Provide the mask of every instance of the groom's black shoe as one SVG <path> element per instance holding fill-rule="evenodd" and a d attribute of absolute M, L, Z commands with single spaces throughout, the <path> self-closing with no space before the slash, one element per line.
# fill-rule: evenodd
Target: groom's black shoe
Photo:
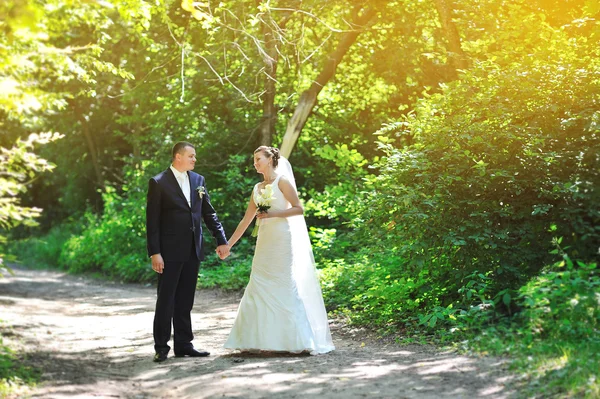
<path fill-rule="evenodd" d="M 193 348 L 188 348 L 180 350 L 175 350 L 175 357 L 182 357 L 186 356 L 193 357 L 206 357 L 210 355 L 210 353 L 206 351 L 198 351 L 192 347 Z"/>
<path fill-rule="evenodd" d="M 163 351 L 161 352 L 156 352 L 154 357 L 153 360 L 155 362 L 162 362 L 166 360 L 167 358 L 168 352 Z"/>

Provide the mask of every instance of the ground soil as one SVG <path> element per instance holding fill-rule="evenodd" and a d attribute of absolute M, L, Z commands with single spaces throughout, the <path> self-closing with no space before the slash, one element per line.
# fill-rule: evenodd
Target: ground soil
<path fill-rule="evenodd" d="M 515 379 L 507 370 L 507 360 L 486 357 L 476 358 L 425 345 L 399 345 L 390 340 L 378 340 L 361 331 L 353 331 L 338 320 L 331 324 L 336 351 L 328 354 L 315 356 L 270 354 L 252 355 L 233 353 L 222 348 L 234 319 L 240 295 L 212 290 L 198 290 L 192 317 L 196 347 L 210 351 L 209 358 L 176 358 L 171 356 L 162 364 L 153 363 L 152 321 L 156 289 L 150 286 L 122 284 L 50 271 L 14 267 L 15 275 L 0 278 L 0 328 L 4 342 L 18 348 L 19 356 L 42 370 L 42 381 L 34 388 L 20 392 L 17 396 L 37 398 L 280 398 L 507 398 L 516 395 L 511 388 Z"/>

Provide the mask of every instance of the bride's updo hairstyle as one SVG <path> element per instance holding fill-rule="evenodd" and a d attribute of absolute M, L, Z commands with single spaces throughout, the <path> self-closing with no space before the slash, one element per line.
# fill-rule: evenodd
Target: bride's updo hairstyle
<path fill-rule="evenodd" d="M 279 159 L 280 157 L 279 149 L 278 149 L 274 147 L 264 146 L 260 146 L 253 152 L 255 153 L 260 152 L 264 153 L 267 157 L 272 159 L 273 167 L 275 169 L 277 168 Z"/>

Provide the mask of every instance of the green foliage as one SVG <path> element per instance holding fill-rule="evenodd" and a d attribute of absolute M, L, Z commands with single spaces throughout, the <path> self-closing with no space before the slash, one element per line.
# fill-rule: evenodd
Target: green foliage
<path fill-rule="evenodd" d="M 362 193 L 370 193 L 353 202 L 355 230 L 352 247 L 363 246 L 362 257 L 355 252 L 323 261 L 324 294 L 329 308 L 348 316 L 349 321 L 385 330 L 433 332 L 438 340 L 470 339 L 506 344 L 521 370 L 538 370 L 541 377 L 531 383 L 548 387 L 549 394 L 597 396 L 595 377 L 598 368 L 597 347 L 597 279 L 581 266 L 566 274 L 545 276 L 543 265 L 551 262 L 552 236 L 563 235 L 572 255 L 584 260 L 582 265 L 596 258 L 599 239 L 600 136 L 597 121 L 599 73 L 597 46 L 573 38 L 589 34 L 573 27 L 557 29 L 542 24 L 543 46 L 532 36 L 512 53 L 503 49 L 472 66 L 459 80 L 443 86 L 441 92 L 425 96 L 411 113 L 378 131 L 379 145 L 386 155 L 376 165 L 380 172 L 366 177 Z M 550 332 L 546 337 L 527 338 L 534 325 L 540 324 Z M 509 35 L 487 39 L 507 45 L 518 37 Z M 548 370 L 550 360 L 570 358 L 552 372 Z M 576 300 L 585 302 L 581 308 L 571 309 Z M 575 354 L 585 350 L 592 354 L 576 358 Z M 525 299 L 532 288 L 536 299 Z M 514 57 L 519 51 L 528 53 L 522 58 Z M 524 10 L 515 8 L 512 19 Z M 563 335 L 570 337 L 568 342 L 560 344 Z"/>
<path fill-rule="evenodd" d="M 208 266 L 207 262 L 203 262 L 199 273 L 198 288 L 221 288 L 227 290 L 241 290 L 248 284 L 252 262 L 252 256 L 245 254 L 226 261 L 225 263 L 222 262 L 212 267 Z M 236 248 L 236 253 L 243 253 L 241 248 Z M 210 255 L 215 258 L 218 259 L 217 255 Z"/>
<path fill-rule="evenodd" d="M 315 149 L 315 156 L 321 159 L 323 163 L 322 167 L 327 168 L 337 175 L 343 174 L 346 178 L 334 180 L 321 189 L 320 187 L 310 190 L 308 194 L 308 199 L 305 204 L 306 212 L 318 218 L 325 218 L 329 220 L 329 225 L 337 227 L 349 222 L 348 216 L 354 215 L 359 206 L 362 197 L 369 195 L 362 192 L 363 188 L 363 180 L 368 174 L 365 168 L 368 162 L 365 158 L 357 149 L 351 148 L 346 144 L 338 144 L 334 146 L 326 145 Z"/>
<path fill-rule="evenodd" d="M 35 225 L 34 218 L 39 217 L 41 209 L 33 207 L 22 206 L 19 195 L 27 191 L 27 186 L 38 174 L 52 170 L 56 166 L 33 153 L 34 146 L 51 142 L 61 138 L 60 134 L 31 134 L 27 140 L 17 140 L 11 149 L 0 147 L 0 229 L 9 229 L 22 224 Z"/>
<path fill-rule="evenodd" d="M 8 246 L 8 253 L 19 262 L 32 267 L 41 267 L 43 268 L 56 267 L 60 264 L 59 260 L 65 246 L 66 242 L 74 236 L 81 233 L 81 229 L 79 221 L 71 221 L 62 224 L 50 229 L 46 235 L 40 237 L 34 236 L 19 240 L 11 240 Z"/>
<path fill-rule="evenodd" d="M 399 326 L 409 326 L 414 325 L 415 315 L 420 309 L 438 304 L 438 293 L 430 291 L 429 271 L 423 269 L 418 276 L 413 278 L 405 272 L 406 264 L 400 259 L 387 252 L 374 254 L 364 251 L 349 259 L 335 259 L 322 261 L 323 268 L 321 272 L 321 276 L 326 304 L 329 309 L 338 311 L 349 316 L 351 321 L 358 324 L 368 325 L 390 331 Z"/>
<path fill-rule="evenodd" d="M 59 265 L 73 272 L 98 271 L 105 275 L 115 277 L 123 281 L 150 281 L 154 276 L 149 266 L 149 262 L 146 252 L 145 225 L 145 189 L 146 175 L 142 168 L 130 169 L 126 176 L 130 184 L 122 187 L 123 193 L 117 193 L 115 189 L 108 186 L 103 194 L 104 208 L 103 216 L 99 217 L 92 213 L 88 212 L 83 219 L 84 227 L 81 235 L 71 237 L 66 243 L 59 259 Z"/>
<path fill-rule="evenodd" d="M 19 357 L 12 348 L 11 348 L 0 339 L 0 397 L 11 397 L 16 394 L 22 394 L 24 387 L 32 387 L 40 380 L 41 374 L 40 370 L 29 366 L 23 365 L 23 361 Z"/>
<path fill-rule="evenodd" d="M 541 274 L 532 278 L 514 293 L 501 292 L 494 296 L 489 292 L 493 285 L 483 273 L 473 273 L 461 290 L 462 299 L 447 306 L 441 306 L 445 291 L 434 284 L 440 277 L 421 269 L 417 278 L 413 278 L 410 265 L 390 253 L 377 253 L 364 253 L 351 258 L 322 260 L 321 280 L 327 308 L 352 323 L 376 328 L 383 333 L 391 333 L 403 339 L 416 334 L 423 337 L 428 336 L 439 342 L 462 341 L 468 348 L 497 355 L 511 355 L 514 367 L 526 374 L 526 389 L 535 395 L 540 394 L 551 397 L 596 397 L 600 389 L 597 379 L 600 348 L 600 278 L 596 263 L 574 262 L 564 253 L 561 261 L 542 269 Z M 516 312 L 509 317 L 501 310 L 509 304 Z"/>
<path fill-rule="evenodd" d="M 600 274 L 595 263 L 574 262 L 563 252 L 563 260 L 553 265 L 531 280 L 519 290 L 519 301 L 525 309 L 521 317 L 525 317 L 529 325 L 531 336 L 524 339 L 553 338 L 563 337 L 568 340 L 586 340 L 594 337 L 600 329 Z"/>
<path fill-rule="evenodd" d="M 440 22 L 434 2 L 407 0 L 367 2 L 378 9 L 372 28 L 362 33 L 322 92 L 291 156 L 323 283 L 326 306 L 351 321 L 390 332 L 397 330 L 431 334 L 442 341 L 480 336 L 490 347 L 504 345 L 523 361 L 522 367 L 542 368 L 549 356 L 559 360 L 539 378 L 551 394 L 595 395 L 598 391 L 588 365 L 598 361 L 594 353 L 571 363 L 572 354 L 597 348 L 597 313 L 590 311 L 598 281 L 594 265 L 600 234 L 600 97 L 599 8 L 593 0 L 453 1 L 452 14 L 466 59 L 466 68 L 457 72 L 451 65 L 450 37 Z M 33 131 L 60 131 L 66 138 L 43 148 L 42 157 L 53 161 L 60 171 L 19 190 L 25 208 L 45 207 L 44 231 L 64 220 L 80 220 L 74 228 L 52 229 L 46 238 L 10 244 L 14 253 L 35 263 L 45 258 L 72 271 L 91 271 L 130 281 L 148 281 L 153 278 L 145 255 L 144 200 L 148 177 L 168 167 L 168 149 L 179 139 L 197 143 L 197 171 L 206 176 L 213 203 L 229 234 L 243 216 L 256 175 L 251 163 L 251 151 L 263 140 L 279 142 L 301 92 L 311 85 L 363 3 L 351 8 L 346 1 L 263 2 L 225 1 L 210 7 L 201 2 L 113 2 L 66 4 L 14 0 L 0 4 L 0 22 L 7 33 L 0 42 L 7 51 L 0 56 L 0 112 L 1 144 L 6 147 Z M 238 289 L 246 285 L 254 240 L 242 240 L 224 264 L 212 252 L 214 244 L 209 239 L 198 286 Z M 277 57 L 275 136 L 258 137 L 265 98 L 265 71 Z M 582 262 L 553 268 L 552 238 L 562 236 L 570 255 Z M 13 238 L 26 236 L 32 230 L 12 230 Z M 270 36 L 276 51 L 266 46 Z M 528 352 L 534 361 L 520 357 Z"/>
<path fill-rule="evenodd" d="M 557 234 L 567 237 L 575 255 L 585 260 L 595 256 L 600 235 L 599 187 L 600 183 L 600 131 L 596 121 L 599 115 L 589 104 L 597 104 L 600 82 L 596 77 L 600 67 L 592 56 L 580 58 L 575 56 L 580 49 L 568 37 L 555 32 L 554 49 L 537 48 L 533 58 L 504 65 L 483 61 L 463 75 L 461 80 L 447 86 L 443 92 L 423 99 L 415 110 L 403 120 L 396 134 L 385 133 L 387 139 L 379 145 L 388 153 L 379 165 L 380 175 L 369 179 L 368 184 L 377 194 L 365 201 L 363 209 L 364 233 L 383 246 L 396 246 L 400 256 L 419 269 L 434 262 L 447 270 L 439 271 L 448 293 L 444 306 L 457 299 L 476 271 L 486 277 L 490 299 L 503 290 L 517 288 L 543 264 L 548 263 L 551 238 Z M 395 149 L 389 142 L 410 136 L 411 144 Z"/>
<path fill-rule="evenodd" d="M 471 345 L 479 350 L 489 351 L 495 354 L 509 354 L 515 358 L 515 366 L 527 372 L 528 378 L 528 388 L 533 393 L 551 397 L 597 397 L 600 393 L 600 384 L 597 379 L 600 362 L 600 279 L 596 263 L 574 262 L 563 252 L 563 260 L 543 269 L 540 275 L 534 277 L 519 289 L 516 301 L 521 309 L 509 323 L 505 322 L 485 329 L 481 335 L 473 338 Z"/>
<path fill-rule="evenodd" d="M 208 170 L 214 177 L 208 177 L 207 182 L 211 198 L 211 202 L 216 209 L 226 232 L 230 234 L 234 231 L 238 223 L 243 217 L 249 202 L 254 185 L 259 181 L 260 177 L 256 172 L 252 164 L 252 154 L 237 154 L 228 157 L 227 166 L 219 170 Z M 236 248 L 238 252 L 242 249 Z"/>
<path fill-rule="evenodd" d="M 62 137 L 57 134 L 46 133 L 41 135 L 31 134 L 26 141 L 18 139 L 11 148 L 0 147 L 0 246 L 4 246 L 6 238 L 2 232 L 12 229 L 20 225 L 31 226 L 36 226 L 35 218 L 39 217 L 42 210 L 37 207 L 23 206 L 20 195 L 27 192 L 27 187 L 39 174 L 52 170 L 55 165 L 33 153 L 34 146 L 51 142 Z M 2 251 L 0 254 L 0 278 L 3 271 L 11 271 L 9 267 L 4 264 Z"/>

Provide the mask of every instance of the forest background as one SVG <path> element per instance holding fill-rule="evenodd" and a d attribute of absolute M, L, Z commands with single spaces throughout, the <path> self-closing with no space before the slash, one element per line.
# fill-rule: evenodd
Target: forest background
<path fill-rule="evenodd" d="M 6 273 L 8 261 L 89 273 L 128 282 L 155 282 L 145 251 L 145 198 L 148 178 L 169 167 L 171 146 L 182 139 L 195 144 L 198 160 L 195 171 L 206 176 L 208 192 L 229 235 L 241 218 L 257 176 L 252 165 L 252 151 L 261 144 L 278 146 L 294 166 L 320 272 L 326 304 L 331 315 L 405 342 L 434 342 L 497 355 L 508 355 L 523 375 L 524 392 L 559 397 L 600 395 L 600 278 L 597 267 L 600 243 L 600 4 L 595 0 L 357 0 L 115 1 L 3 0 L 0 4 L 0 251 Z M 202 265 L 199 286 L 238 290 L 247 283 L 254 241 L 248 233 L 225 263 L 212 254 Z M 18 356 L 0 344 L 0 377 L 5 383 L 17 377 Z M 204 237 L 210 254 L 216 244 Z"/>

